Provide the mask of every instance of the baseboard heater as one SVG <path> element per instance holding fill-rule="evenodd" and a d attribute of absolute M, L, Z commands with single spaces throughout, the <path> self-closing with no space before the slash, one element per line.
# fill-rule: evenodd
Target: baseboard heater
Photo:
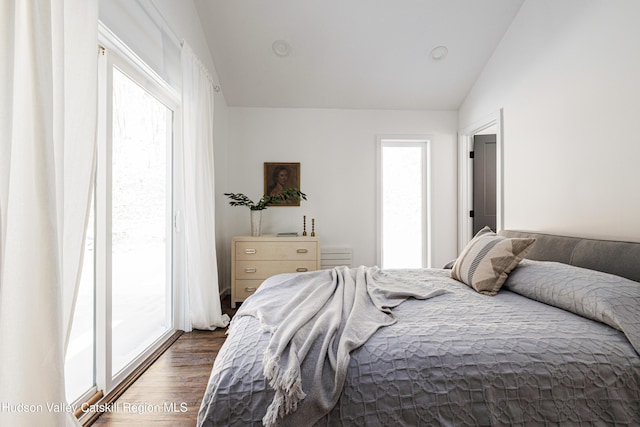
<path fill-rule="evenodd" d="M 325 247 L 321 247 L 321 269 L 330 269 L 339 266 L 343 266 L 352 267 L 352 248 L 343 246 L 327 246 Z"/>

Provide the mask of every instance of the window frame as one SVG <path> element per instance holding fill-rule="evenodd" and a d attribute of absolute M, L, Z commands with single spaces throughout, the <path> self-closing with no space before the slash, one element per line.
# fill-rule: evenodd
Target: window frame
<path fill-rule="evenodd" d="M 384 172 L 383 167 L 383 147 L 422 147 L 422 177 L 424 181 L 422 188 L 422 268 L 430 268 L 432 264 L 432 252 L 431 248 L 432 234 L 431 220 L 432 216 L 432 208 L 431 197 L 432 193 L 431 164 L 431 145 L 434 139 L 428 135 L 377 135 L 376 140 L 376 157 L 377 163 L 376 196 L 376 263 L 384 269 L 384 257 L 383 250 L 384 246 L 383 189 Z"/>

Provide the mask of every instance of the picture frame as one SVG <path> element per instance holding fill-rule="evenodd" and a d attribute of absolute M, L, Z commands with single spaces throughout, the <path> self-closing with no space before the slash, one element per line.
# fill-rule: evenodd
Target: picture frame
<path fill-rule="evenodd" d="M 285 188 L 293 188 L 300 191 L 300 163 L 284 162 L 264 162 L 264 195 L 276 195 Z M 278 203 L 274 203 L 273 206 L 300 206 L 300 200 L 288 200 Z"/>

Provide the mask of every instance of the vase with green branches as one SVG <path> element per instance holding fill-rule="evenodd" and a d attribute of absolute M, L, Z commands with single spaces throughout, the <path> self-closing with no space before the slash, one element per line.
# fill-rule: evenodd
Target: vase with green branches
<path fill-rule="evenodd" d="M 307 200 L 306 194 L 294 188 L 285 188 L 280 194 L 274 195 L 263 195 L 256 203 L 243 193 L 223 193 L 230 199 L 229 204 L 232 206 L 245 206 L 249 208 L 251 213 L 251 236 L 260 236 L 261 232 L 260 228 L 261 222 L 261 211 L 266 209 L 270 206 L 289 201 L 294 201 Z"/>

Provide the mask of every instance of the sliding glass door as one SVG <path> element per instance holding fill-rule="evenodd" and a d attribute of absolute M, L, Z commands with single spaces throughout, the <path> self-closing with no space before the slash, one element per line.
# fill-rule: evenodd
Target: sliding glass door
<path fill-rule="evenodd" d="M 144 68 L 138 67 L 106 49 L 101 61 L 98 143 L 94 198 L 95 202 L 88 226 L 84 265 L 66 364 L 67 399 L 72 402 L 97 390 L 107 393 L 131 372 L 170 335 L 173 329 L 172 316 L 172 153 L 175 111 L 177 103 L 168 91 L 147 75 Z"/>
<path fill-rule="evenodd" d="M 170 257 L 171 253 L 170 212 L 170 182 L 168 178 L 170 159 L 172 111 L 118 68 L 113 68 L 112 185 L 111 234 L 112 354 L 112 372 L 116 374 L 171 327 L 170 314 Z"/>

